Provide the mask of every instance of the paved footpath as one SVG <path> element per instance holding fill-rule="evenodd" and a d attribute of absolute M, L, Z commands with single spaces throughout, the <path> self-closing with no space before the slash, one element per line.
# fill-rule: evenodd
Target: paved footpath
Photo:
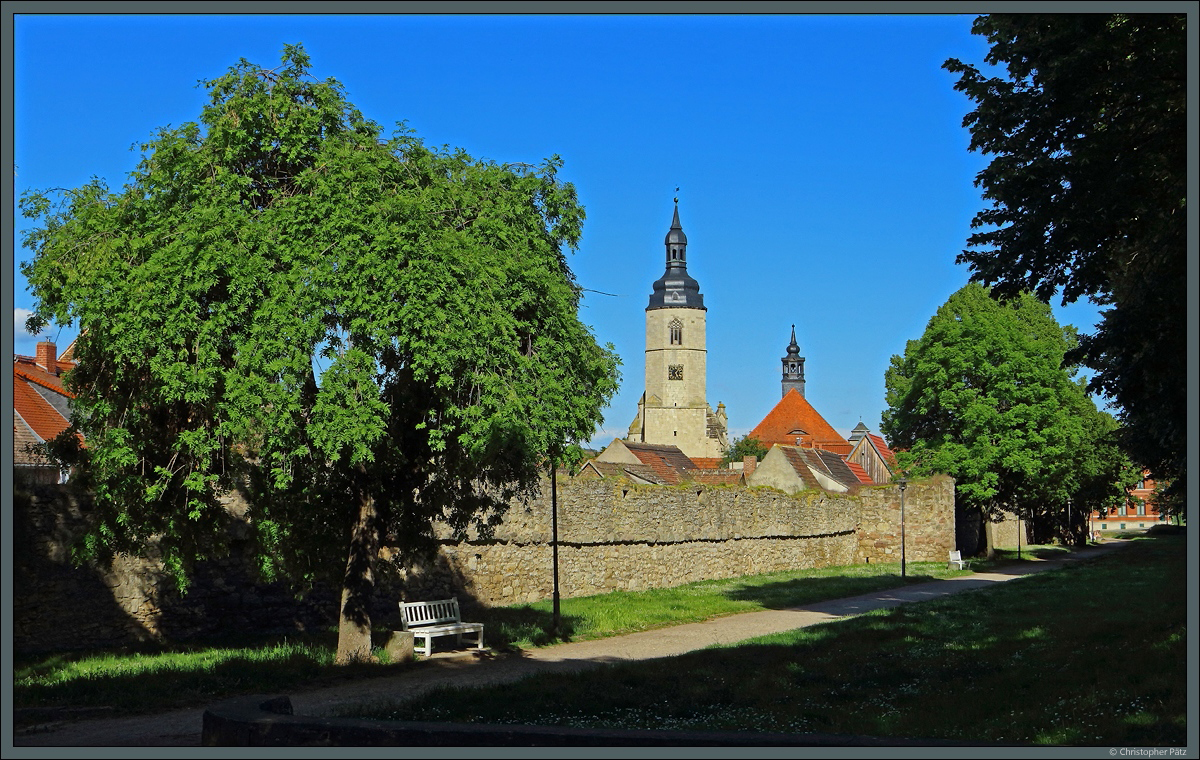
<path fill-rule="evenodd" d="M 1113 541 L 1080 550 L 1063 559 L 1026 561 L 987 572 L 785 609 L 737 614 L 699 623 L 688 624 L 603 639 L 562 644 L 509 655 L 438 653 L 391 677 L 364 679 L 308 691 L 288 691 L 296 715 L 327 715 L 340 706 L 382 699 L 409 699 L 443 686 L 484 686 L 514 681 L 535 673 L 579 671 L 604 664 L 672 656 L 718 644 L 727 644 L 913 602 L 925 601 L 1006 581 L 1108 553 L 1125 542 Z M 203 707 L 132 717 L 49 723 L 11 737 L 15 747 L 126 746 L 130 747 L 199 746 Z"/>

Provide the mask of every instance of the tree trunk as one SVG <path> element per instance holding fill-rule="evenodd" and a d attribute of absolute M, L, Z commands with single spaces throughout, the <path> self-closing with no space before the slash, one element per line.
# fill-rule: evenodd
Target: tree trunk
<path fill-rule="evenodd" d="M 371 660 L 371 625 L 369 606 L 374 588 L 374 568 L 379 546 L 379 533 L 378 517 L 374 497 L 364 486 L 357 489 L 358 513 L 352 535 L 340 606 L 338 642 L 335 663 L 339 665 Z"/>

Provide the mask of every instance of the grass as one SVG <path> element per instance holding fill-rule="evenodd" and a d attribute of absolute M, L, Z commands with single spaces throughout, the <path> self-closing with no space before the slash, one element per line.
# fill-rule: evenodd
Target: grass
<path fill-rule="evenodd" d="M 281 691 L 354 677 L 394 674 L 395 669 L 368 664 L 340 667 L 332 665 L 337 634 L 316 634 L 234 645 L 151 646 L 91 653 L 65 653 L 46 656 L 17 658 L 14 664 L 14 705 L 18 708 L 57 708 L 110 707 L 119 712 L 147 712 L 204 704 L 216 698 L 263 691 Z M 30 720 L 38 721 L 38 710 Z"/>
<path fill-rule="evenodd" d="M 392 666 L 365 664 L 347 667 L 333 666 L 337 634 L 317 634 L 253 641 L 201 643 L 85 653 L 81 652 L 18 658 L 14 664 L 14 703 L 17 708 L 110 707 L 119 712 L 144 712 L 205 704 L 212 700 L 240 694 L 278 692 L 313 687 L 348 678 L 387 676 L 396 672 Z M 552 635 L 551 602 L 474 610 L 469 619 L 485 622 L 488 645 L 504 651 L 539 646 L 561 640 L 594 639 L 754 610 L 788 607 L 902 585 L 898 565 L 876 564 L 797 571 L 728 580 L 700 582 L 670 589 L 614 593 L 561 601 L 562 625 L 559 636 Z M 909 583 L 961 575 L 969 571 L 949 571 L 940 563 L 908 563 Z"/>
<path fill-rule="evenodd" d="M 371 705 L 353 714 L 371 718 L 632 728 L 811 732 L 993 743 L 1089 746 L 1186 745 L 1186 540 L 1182 535 L 1142 539 L 1112 555 L 977 591 L 662 660 L 612 666 L 567 676 L 548 674 L 488 690 L 447 690 L 423 696 L 419 704 Z"/>
<path fill-rule="evenodd" d="M 575 641 L 608 637 L 765 609 L 783 609 L 835 598 L 854 596 L 903 585 L 898 562 L 801 570 L 731 579 L 704 581 L 676 587 L 563 599 L 560 603 L 561 630 L 556 638 L 552 630 L 552 603 L 548 600 L 526 605 L 471 610 L 471 616 L 485 624 L 490 645 L 495 649 L 508 650 L 541 646 L 559 641 Z M 907 563 L 906 572 L 908 584 L 970 574 L 968 570 L 949 570 L 944 563 Z"/>

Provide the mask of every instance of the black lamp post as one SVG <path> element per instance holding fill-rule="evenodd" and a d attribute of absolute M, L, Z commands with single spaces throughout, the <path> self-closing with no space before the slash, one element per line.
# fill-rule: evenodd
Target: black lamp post
<path fill-rule="evenodd" d="M 906 579 L 906 557 L 905 534 L 905 491 L 908 483 L 906 479 L 902 477 L 897 480 L 900 491 L 901 527 L 901 573 L 902 579 Z"/>
<path fill-rule="evenodd" d="M 558 558 L 557 509 L 557 500 L 556 475 L 557 469 L 556 462 L 552 461 L 551 466 L 552 496 L 552 549 L 553 583 L 552 635 L 557 637 L 560 629 L 560 604 Z"/>

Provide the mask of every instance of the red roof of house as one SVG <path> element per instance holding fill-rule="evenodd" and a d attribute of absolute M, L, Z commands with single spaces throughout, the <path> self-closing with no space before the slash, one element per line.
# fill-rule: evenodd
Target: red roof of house
<path fill-rule="evenodd" d="M 896 457 L 894 453 L 888 446 L 882 437 L 867 432 L 867 436 L 890 468 L 895 472 L 897 465 Z"/>
<path fill-rule="evenodd" d="M 868 484 L 873 484 L 873 481 L 863 467 L 857 463 L 846 460 L 846 464 L 853 474 L 859 479 L 861 483 Z"/>
<path fill-rule="evenodd" d="M 68 421 L 18 374 L 15 373 L 13 388 L 14 411 L 41 440 L 51 440 L 68 427 Z"/>
<path fill-rule="evenodd" d="M 848 454 L 852 447 L 811 405 L 797 390 L 791 389 L 747 436 L 767 445 L 798 445 L 821 448 L 843 455 Z"/>
<path fill-rule="evenodd" d="M 59 376 L 51 373 L 38 366 L 33 358 L 16 355 L 14 359 L 14 375 L 35 383 L 70 398 L 75 396 L 66 390 Z M 64 364 L 63 371 L 74 368 L 74 364 Z"/>
<path fill-rule="evenodd" d="M 696 469 L 709 470 L 716 470 L 720 468 L 722 458 L 718 457 L 692 457 L 690 458 Z"/>

